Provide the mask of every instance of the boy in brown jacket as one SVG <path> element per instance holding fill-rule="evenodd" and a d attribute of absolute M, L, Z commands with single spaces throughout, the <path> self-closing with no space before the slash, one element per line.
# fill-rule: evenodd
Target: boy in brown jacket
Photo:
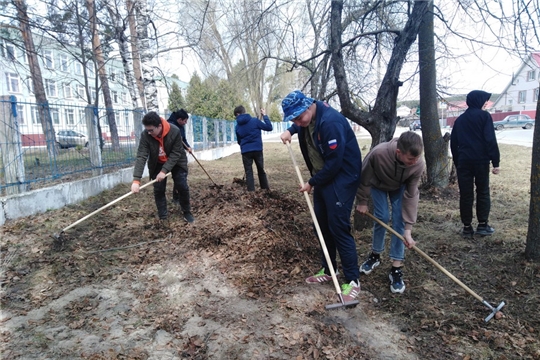
<path fill-rule="evenodd" d="M 399 138 L 375 146 L 366 156 L 363 162 L 361 180 L 357 193 L 357 212 L 364 214 L 368 211 L 368 199 L 370 195 L 374 205 L 374 216 L 386 224 L 390 221 L 389 201 L 392 208 L 392 228 L 404 237 L 408 249 L 416 245 L 411 235 L 412 225 L 416 222 L 419 196 L 418 185 L 424 169 L 424 162 L 421 156 L 423 149 L 422 138 L 411 130 L 402 134 Z M 396 236 L 392 235 L 389 255 L 392 262 L 392 268 L 389 275 L 391 284 L 390 288 L 393 293 L 403 293 L 405 289 L 403 279 L 402 267 L 404 259 L 404 243 Z M 372 252 L 360 268 L 360 273 L 369 274 L 380 262 L 380 254 L 385 250 L 385 239 L 386 229 L 375 221 L 373 233 Z"/>

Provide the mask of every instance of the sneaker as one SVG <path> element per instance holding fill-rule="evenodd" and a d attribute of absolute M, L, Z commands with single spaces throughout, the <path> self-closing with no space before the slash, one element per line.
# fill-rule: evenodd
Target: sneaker
<path fill-rule="evenodd" d="M 462 232 L 461 231 L 461 236 L 464 238 L 473 238 L 475 232 L 474 231 L 473 227 L 470 225 L 466 226 L 464 226 Z"/>
<path fill-rule="evenodd" d="M 491 236 L 495 231 L 495 229 L 486 223 L 482 224 L 478 224 L 476 232 L 476 234 L 483 236 Z"/>
<path fill-rule="evenodd" d="M 343 284 L 341 287 L 342 295 L 344 303 L 345 302 L 349 302 L 353 300 L 359 295 L 360 289 L 360 285 L 359 280 L 354 280 L 347 284 Z"/>
<path fill-rule="evenodd" d="M 332 280 L 332 279 L 331 275 L 327 275 L 324 268 L 322 268 L 319 272 L 312 276 L 308 277 L 305 281 L 309 284 L 315 284 L 327 282 Z M 336 272 L 336 276 L 340 273 Z"/>
<path fill-rule="evenodd" d="M 359 271 L 367 275 L 371 273 L 375 267 L 376 267 L 380 265 L 380 256 L 373 253 L 371 253 L 366 261 L 362 264 Z"/>
<path fill-rule="evenodd" d="M 402 279 L 403 275 L 402 271 L 399 267 L 399 269 L 391 270 L 390 275 L 389 273 L 389 278 L 391 282 L 390 289 L 392 293 L 403 293 L 405 289 L 405 285 Z"/>
<path fill-rule="evenodd" d="M 195 220 L 191 212 L 185 212 L 184 215 L 184 220 L 189 223 L 193 223 Z"/>

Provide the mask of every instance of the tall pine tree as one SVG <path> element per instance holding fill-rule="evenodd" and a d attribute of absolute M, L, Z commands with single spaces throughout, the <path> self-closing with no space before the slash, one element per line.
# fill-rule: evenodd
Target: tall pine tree
<path fill-rule="evenodd" d="M 179 87 L 176 82 L 172 82 L 171 90 L 169 95 L 168 104 L 168 108 L 170 112 L 174 112 L 183 108 L 185 108 L 186 104 L 185 100 Z"/>

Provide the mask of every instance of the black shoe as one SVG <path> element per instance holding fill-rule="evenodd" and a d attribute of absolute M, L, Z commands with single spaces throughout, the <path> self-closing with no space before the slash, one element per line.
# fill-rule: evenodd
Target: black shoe
<path fill-rule="evenodd" d="M 192 214 L 190 213 L 192 212 L 185 212 L 184 215 L 184 220 L 189 223 L 193 223 L 195 220 Z"/>
<path fill-rule="evenodd" d="M 473 238 L 473 237 L 475 233 L 473 228 L 470 224 L 469 226 L 464 226 L 462 232 L 461 231 L 461 236 L 464 238 Z"/>
<path fill-rule="evenodd" d="M 367 275 L 371 273 L 376 266 L 380 265 L 380 258 L 379 254 L 370 253 L 370 254 L 367 260 L 361 265 L 359 271 Z"/>
<path fill-rule="evenodd" d="M 484 224 L 478 224 L 476 232 L 476 234 L 483 236 L 491 236 L 495 231 L 495 229 L 490 226 L 486 223 L 482 223 Z"/>
<path fill-rule="evenodd" d="M 390 271 L 389 278 L 391 282 L 390 289 L 392 293 L 403 293 L 405 289 L 405 285 L 402 278 L 403 274 L 401 268 L 397 268 Z"/>

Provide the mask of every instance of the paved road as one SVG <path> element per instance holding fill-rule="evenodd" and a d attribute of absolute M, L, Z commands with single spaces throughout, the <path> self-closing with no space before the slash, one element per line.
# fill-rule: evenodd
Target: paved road
<path fill-rule="evenodd" d="M 504 144 L 519 145 L 528 147 L 532 147 L 534 127 L 533 129 L 509 129 L 496 131 L 496 136 L 499 143 Z M 263 142 L 280 142 L 279 134 L 272 134 L 264 135 L 263 131 Z M 364 129 L 362 129 L 356 133 L 358 138 L 370 138 L 370 134 Z M 409 129 L 405 127 L 397 127 L 395 132 L 394 137 L 399 137 L 401 133 Z M 451 132 L 451 128 L 443 128 L 441 133 Z M 422 135 L 421 131 L 417 129 L 416 133 Z"/>

